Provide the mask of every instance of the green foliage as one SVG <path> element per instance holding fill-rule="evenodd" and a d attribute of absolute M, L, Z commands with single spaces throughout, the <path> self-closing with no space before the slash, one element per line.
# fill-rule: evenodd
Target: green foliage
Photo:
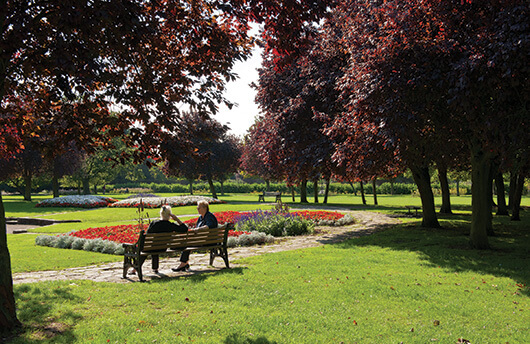
<path fill-rule="evenodd" d="M 243 234 L 237 237 L 228 237 L 227 244 L 228 247 L 261 245 L 264 244 L 273 243 L 275 240 L 273 236 L 271 235 L 260 232 L 252 232 L 249 234 Z"/>
<path fill-rule="evenodd" d="M 78 238 L 67 235 L 54 236 L 46 235 L 40 235 L 35 238 L 35 245 L 66 249 L 82 250 L 92 252 L 104 253 L 107 254 L 122 255 L 124 251 L 122 245 L 112 241 L 99 239 L 90 239 Z"/>
<path fill-rule="evenodd" d="M 255 231 L 271 235 L 275 237 L 300 235 L 312 233 L 314 229 L 314 224 L 312 221 L 296 216 L 286 216 L 285 214 L 273 212 L 265 212 L 263 213 L 259 213 L 255 216 L 237 224 L 237 230 L 252 232 Z"/>

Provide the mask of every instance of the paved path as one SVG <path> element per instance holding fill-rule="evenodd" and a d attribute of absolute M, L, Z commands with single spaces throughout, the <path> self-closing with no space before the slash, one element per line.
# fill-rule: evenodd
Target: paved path
<path fill-rule="evenodd" d="M 354 225 L 339 227 L 319 227 L 320 233 L 315 235 L 288 237 L 280 239 L 274 244 L 257 246 L 229 248 L 229 256 L 232 268 L 239 265 L 231 263 L 240 258 L 275 252 L 305 248 L 341 242 L 349 238 L 362 236 L 371 234 L 388 226 L 399 223 L 398 219 L 379 213 L 363 211 L 347 211 L 358 221 Z M 26 273 L 13 273 L 13 284 L 30 283 L 51 280 L 78 280 L 83 279 L 101 282 L 126 283 L 137 282 L 137 275 L 131 275 L 123 280 L 122 275 L 123 261 L 119 262 L 92 266 L 72 268 L 58 271 L 42 271 Z M 179 264 L 178 257 L 160 259 L 160 268 L 158 274 L 153 273 L 150 268 L 150 261 L 146 262 L 143 267 L 144 277 L 146 281 L 164 278 L 168 278 L 220 270 L 225 266 L 221 258 L 215 258 L 214 267 L 208 265 L 209 261 L 209 254 L 192 254 L 190 258 L 191 271 L 175 273 L 171 269 Z"/>

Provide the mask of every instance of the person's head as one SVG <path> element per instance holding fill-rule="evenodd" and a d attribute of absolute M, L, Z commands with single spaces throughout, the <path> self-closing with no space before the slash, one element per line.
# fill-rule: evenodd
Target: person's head
<path fill-rule="evenodd" d="M 203 215 L 207 213 L 209 210 L 209 206 L 208 202 L 204 200 L 201 200 L 197 202 L 197 207 L 199 214 Z"/>
<path fill-rule="evenodd" d="M 166 220 L 167 221 L 169 220 L 172 213 L 171 208 L 169 205 L 163 205 L 161 208 L 160 212 L 160 216 L 162 220 Z"/>

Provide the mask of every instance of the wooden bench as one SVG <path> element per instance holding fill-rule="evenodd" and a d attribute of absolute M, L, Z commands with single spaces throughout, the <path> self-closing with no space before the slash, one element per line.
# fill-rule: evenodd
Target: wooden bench
<path fill-rule="evenodd" d="M 408 214 L 412 215 L 412 214 L 411 210 L 414 209 L 415 211 L 415 216 L 418 216 L 418 210 L 422 209 L 420 208 L 422 207 L 414 206 L 405 206 L 408 210 Z"/>
<path fill-rule="evenodd" d="M 227 268 L 229 268 L 229 264 L 227 248 L 228 226 L 225 224 L 219 227 L 206 230 L 192 231 L 185 233 L 170 232 L 166 233 L 147 233 L 142 230 L 139 235 L 138 241 L 133 244 L 127 243 L 123 244 L 124 250 L 124 255 L 123 278 L 126 278 L 129 268 L 135 268 L 141 282 L 143 281 L 142 266 L 148 256 L 155 254 L 173 255 L 187 251 L 210 252 L 210 265 L 212 265 L 215 257 L 222 257 Z"/>
<path fill-rule="evenodd" d="M 275 196 L 275 202 L 281 201 L 281 192 L 268 192 L 264 191 L 263 193 L 259 195 L 258 202 L 262 202 L 261 201 L 265 202 L 265 198 L 266 196 L 270 197 Z"/>

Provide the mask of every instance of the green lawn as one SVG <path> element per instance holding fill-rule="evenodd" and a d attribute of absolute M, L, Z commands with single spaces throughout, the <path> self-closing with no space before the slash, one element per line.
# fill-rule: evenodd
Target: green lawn
<path fill-rule="evenodd" d="M 493 217 L 496 236 L 489 238 L 493 249 L 485 251 L 470 250 L 468 245 L 470 197 L 453 197 L 457 215 L 441 217 L 442 230 L 421 229 L 417 218 L 379 233 L 334 245 L 258 256 L 239 261 L 240 267 L 213 273 L 142 283 L 113 284 L 84 281 L 45 282 L 15 286 L 19 319 L 25 324 L 24 331 L 10 343 L 234 343 L 456 343 L 461 337 L 473 343 L 530 343 L 530 217 L 528 210 L 522 211 L 522 222 L 514 222 L 505 217 Z M 8 239 L 14 270 L 25 271 L 86 265 L 120 258 L 102 254 L 33 246 L 34 235 L 10 235 Z M 370 209 L 390 213 L 404 211 L 403 205 L 414 205 L 412 196 L 379 196 L 379 207 L 348 204 L 346 196 L 334 196 L 331 205 L 356 209 Z M 252 195 L 232 195 L 228 204 L 217 206 L 216 211 L 259 206 Z M 72 213 L 86 222 L 105 223 L 105 219 L 90 214 L 110 215 L 101 209 Z M 39 259 L 27 259 L 31 252 L 38 252 Z"/>

